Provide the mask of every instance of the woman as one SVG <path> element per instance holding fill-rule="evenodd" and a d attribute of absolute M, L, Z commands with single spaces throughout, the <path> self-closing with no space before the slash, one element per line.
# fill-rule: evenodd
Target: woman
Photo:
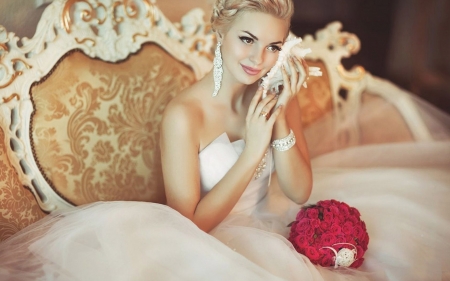
<path fill-rule="evenodd" d="M 286 70 L 282 69 L 285 87 L 279 96 L 270 94 L 262 100 L 262 87 L 258 88 L 258 82 L 274 65 L 278 58 L 278 54 L 289 32 L 289 24 L 293 11 L 292 1 L 218 1 L 212 20 L 212 27 L 216 30 L 218 41 L 216 56 L 222 56 L 223 64 L 218 66 L 203 79 L 172 100 L 166 110 L 163 118 L 161 143 L 163 170 L 167 201 L 168 205 L 190 219 L 201 229 L 208 232 L 216 226 L 231 212 L 253 178 L 260 162 L 272 162 L 272 152 L 281 188 L 288 198 L 299 204 L 306 202 L 310 195 L 312 182 L 310 162 L 301 126 L 296 122 L 300 116 L 298 103 L 289 101 L 300 89 L 305 79 L 304 63 L 297 57 L 288 61 L 293 75 L 288 77 Z M 215 143 L 221 136 L 232 142 L 243 140 L 242 151 L 232 167 L 211 167 L 209 156 L 202 157 L 209 145 Z M 275 140 L 285 138 L 290 134 L 291 129 L 297 141 L 294 146 L 285 151 L 268 150 L 270 143 Z M 223 169 L 223 177 L 216 183 L 207 185 L 202 179 L 211 175 L 211 169 Z"/>
<path fill-rule="evenodd" d="M 444 267 L 448 259 L 450 209 L 449 141 L 365 146 L 330 153 L 313 159 L 311 166 L 302 129 L 295 121 L 300 119 L 298 104 L 290 101 L 306 79 L 304 62 L 297 59 L 289 62 L 290 76 L 283 69 L 284 87 L 279 97 L 272 94 L 263 99 L 257 82 L 274 64 L 281 46 L 286 38 L 293 9 L 291 0 L 217 0 L 212 21 L 218 40 L 214 71 L 174 99 L 167 108 L 162 123 L 161 150 L 168 206 L 141 202 L 114 202 L 93 204 L 44 219 L 33 227 L 0 245 L 0 279 L 25 280 L 363 280 L 444 280 L 448 277 Z M 294 219 L 300 204 L 331 198 L 346 201 L 360 210 L 369 230 L 371 240 L 362 271 L 342 270 L 335 271 L 315 266 L 305 257 L 297 253 L 287 239 L 288 223 Z M 320 142 L 311 143 L 310 151 L 320 150 Z M 275 168 L 276 172 L 269 189 L 270 175 Z M 314 174 L 314 187 L 312 191 L 312 174 Z M 443 116 L 444 125 L 449 116 Z"/>

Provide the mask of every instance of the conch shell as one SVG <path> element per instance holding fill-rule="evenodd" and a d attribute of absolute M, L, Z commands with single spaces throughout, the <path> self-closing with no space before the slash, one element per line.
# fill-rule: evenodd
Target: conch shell
<path fill-rule="evenodd" d="M 283 79 L 281 69 L 282 65 L 284 65 L 288 75 L 291 75 L 291 71 L 288 62 L 288 58 L 291 57 L 304 58 L 307 54 L 311 52 L 311 48 L 304 48 L 300 47 L 302 40 L 301 38 L 289 37 L 283 45 L 276 63 L 266 75 L 266 76 L 262 78 L 261 86 L 264 88 L 263 97 L 266 96 L 268 91 L 271 90 L 272 92 L 279 93 L 279 88 L 283 83 Z M 322 73 L 319 67 L 309 67 L 308 71 L 310 76 L 322 76 Z M 306 88 L 307 86 L 306 81 L 302 84 Z"/>

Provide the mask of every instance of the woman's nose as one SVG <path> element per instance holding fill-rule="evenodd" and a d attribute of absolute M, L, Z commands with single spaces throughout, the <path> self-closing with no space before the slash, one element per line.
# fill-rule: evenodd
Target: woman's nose
<path fill-rule="evenodd" d="M 261 64 L 263 60 L 264 49 L 257 49 L 255 48 L 252 53 L 250 57 L 250 61 L 256 65 L 254 66 Z"/>

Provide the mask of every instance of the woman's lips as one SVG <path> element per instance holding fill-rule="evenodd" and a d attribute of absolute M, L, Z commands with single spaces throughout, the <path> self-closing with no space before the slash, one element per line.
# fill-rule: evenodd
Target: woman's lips
<path fill-rule="evenodd" d="M 262 70 L 252 68 L 241 64 L 242 67 L 244 71 L 248 74 L 254 76 L 252 75 L 256 75 Z"/>

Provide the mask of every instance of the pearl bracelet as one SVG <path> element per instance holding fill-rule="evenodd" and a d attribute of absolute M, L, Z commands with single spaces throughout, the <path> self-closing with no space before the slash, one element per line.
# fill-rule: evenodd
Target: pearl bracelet
<path fill-rule="evenodd" d="M 296 141 L 296 138 L 291 128 L 289 135 L 281 139 L 274 140 L 271 144 L 272 147 L 279 151 L 286 151 L 293 147 L 295 145 Z"/>

